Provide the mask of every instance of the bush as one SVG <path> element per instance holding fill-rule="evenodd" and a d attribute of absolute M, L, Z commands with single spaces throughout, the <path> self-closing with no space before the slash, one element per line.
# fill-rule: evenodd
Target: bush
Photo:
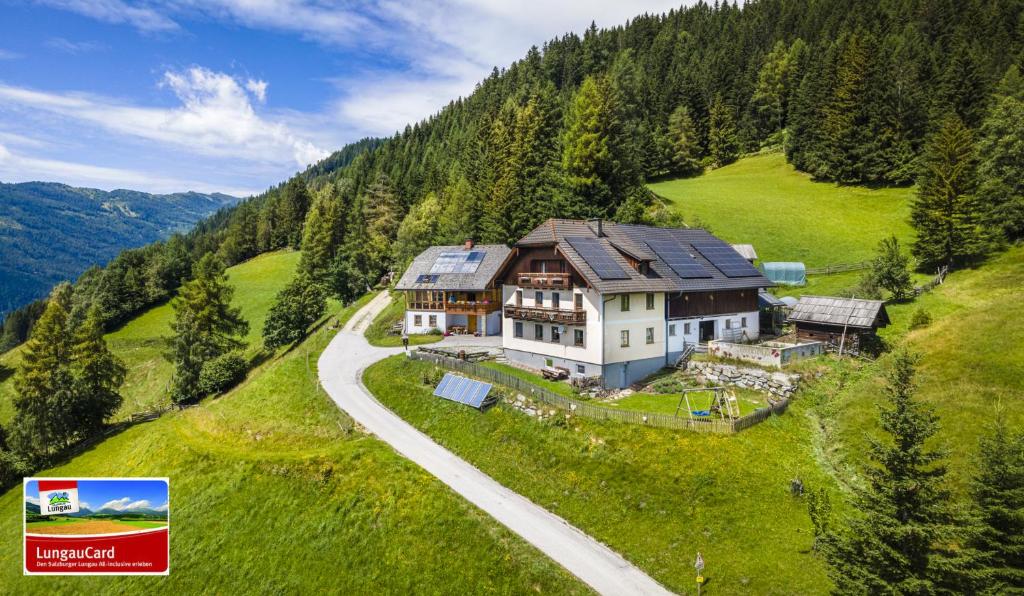
<path fill-rule="evenodd" d="M 912 314 L 909 325 L 910 329 L 916 329 L 928 326 L 932 321 L 931 315 L 922 307 L 918 307 Z"/>
<path fill-rule="evenodd" d="M 244 378 L 248 368 L 248 364 L 245 358 L 238 352 L 229 352 L 205 363 L 202 367 L 198 382 L 200 393 L 204 395 L 219 394 L 236 385 Z"/>

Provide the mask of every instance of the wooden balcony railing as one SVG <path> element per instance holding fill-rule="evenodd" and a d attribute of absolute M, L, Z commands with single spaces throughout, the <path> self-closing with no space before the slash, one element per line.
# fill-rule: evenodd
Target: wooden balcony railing
<path fill-rule="evenodd" d="M 427 311 L 444 311 L 444 303 L 439 301 L 412 301 L 407 303 L 406 307 L 408 310 Z"/>
<path fill-rule="evenodd" d="M 586 323 L 586 311 L 581 309 L 577 310 L 565 310 L 550 308 L 511 306 L 504 307 L 504 316 L 509 318 L 532 321 L 543 322 L 560 323 L 572 325 L 580 325 Z"/>
<path fill-rule="evenodd" d="M 517 286 L 531 288 L 547 288 L 554 289 L 571 287 L 571 273 L 519 273 L 515 278 Z"/>
<path fill-rule="evenodd" d="M 447 312 L 455 314 L 468 314 L 489 313 L 500 309 L 502 305 L 500 301 L 496 300 L 472 301 L 464 300 L 462 301 L 450 301 L 446 302 L 444 307 Z"/>

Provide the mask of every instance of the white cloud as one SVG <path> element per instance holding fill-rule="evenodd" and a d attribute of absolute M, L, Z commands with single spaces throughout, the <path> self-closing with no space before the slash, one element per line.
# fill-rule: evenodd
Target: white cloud
<path fill-rule="evenodd" d="M 199 67 L 193 67 L 183 71 L 165 71 L 161 84 L 173 92 L 182 105 L 171 108 L 141 107 L 127 104 L 105 97 L 71 93 L 51 93 L 0 84 L 0 99 L 19 104 L 24 110 L 48 112 L 100 127 L 108 131 L 173 145 L 189 152 L 221 157 L 237 158 L 269 164 L 280 164 L 290 160 L 299 169 L 326 156 L 328 152 L 292 131 L 284 123 L 263 117 L 256 112 L 242 83 L 229 75 Z"/>
<path fill-rule="evenodd" d="M 268 83 L 262 80 L 255 80 L 250 78 L 245 82 L 245 87 L 260 103 L 264 103 L 266 100 L 266 94 Z"/>
<path fill-rule="evenodd" d="M 152 509 L 155 511 L 163 512 L 168 510 L 169 504 L 169 502 L 165 502 L 164 504 L 154 508 Z"/>
<path fill-rule="evenodd" d="M 36 505 L 39 505 L 40 503 L 39 499 L 36 497 L 26 496 L 26 501 Z"/>
<path fill-rule="evenodd" d="M 84 501 L 80 501 L 79 504 L 80 509 L 87 509 L 92 510 L 91 507 L 88 502 Z"/>
<path fill-rule="evenodd" d="M 13 60 L 21 58 L 21 54 L 11 51 L 0 48 L 0 60 Z"/>
<path fill-rule="evenodd" d="M 116 511 L 127 511 L 152 508 L 149 501 L 145 499 L 133 501 L 128 497 L 122 497 L 122 498 L 109 501 L 103 504 L 98 510 L 108 509 L 112 509 Z"/>
<path fill-rule="evenodd" d="M 161 193 L 170 193 L 191 190 L 208 193 L 221 192 L 240 197 L 256 194 L 258 190 L 241 188 L 229 188 L 224 186 L 205 182 L 161 176 L 153 173 L 21 155 L 0 144 L 0 180 L 7 182 L 57 181 L 74 186 L 93 187 L 109 190 L 120 188 L 126 188 Z"/>
<path fill-rule="evenodd" d="M 178 24 L 168 17 L 155 9 L 144 6 L 135 6 L 119 0 L 37 0 L 39 3 L 81 14 L 101 21 L 116 24 L 128 24 L 141 31 L 148 32 L 157 32 L 172 31 L 178 29 Z"/>

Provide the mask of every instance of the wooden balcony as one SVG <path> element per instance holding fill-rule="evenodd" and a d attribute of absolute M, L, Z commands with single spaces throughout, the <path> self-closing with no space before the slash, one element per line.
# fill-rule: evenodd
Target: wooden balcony
<path fill-rule="evenodd" d="M 445 310 L 444 303 L 439 301 L 417 301 L 415 302 L 407 302 L 406 308 L 409 310 L 420 311 L 441 311 Z"/>
<path fill-rule="evenodd" d="M 520 273 L 515 276 L 516 285 L 525 288 L 552 289 L 567 289 L 571 287 L 571 273 Z"/>
<path fill-rule="evenodd" d="M 504 316 L 509 318 L 522 320 L 553 323 L 559 323 L 571 325 L 581 325 L 586 324 L 586 311 L 581 309 L 577 310 L 568 310 L 549 308 L 528 307 L 516 306 L 506 306 L 504 309 Z"/>
<path fill-rule="evenodd" d="M 502 306 L 500 301 L 492 301 L 488 300 L 480 301 L 465 301 L 445 302 L 444 309 L 447 313 L 456 314 L 466 314 L 470 315 L 487 314 L 499 310 Z"/>

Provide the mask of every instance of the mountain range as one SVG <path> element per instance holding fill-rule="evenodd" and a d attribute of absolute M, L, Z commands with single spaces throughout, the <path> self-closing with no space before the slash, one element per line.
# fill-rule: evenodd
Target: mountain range
<path fill-rule="evenodd" d="M 227 206 L 234 204 L 239 199 L 225 194 L 188 192 L 161 195 L 122 189 L 107 191 L 89 188 L 78 188 L 51 182 L 29 182 L 14 184 L 0 183 L 0 314 L 46 295 L 52 286 L 60 281 L 74 279 L 90 266 L 104 264 L 125 248 L 138 247 L 190 229 L 196 222 Z"/>

